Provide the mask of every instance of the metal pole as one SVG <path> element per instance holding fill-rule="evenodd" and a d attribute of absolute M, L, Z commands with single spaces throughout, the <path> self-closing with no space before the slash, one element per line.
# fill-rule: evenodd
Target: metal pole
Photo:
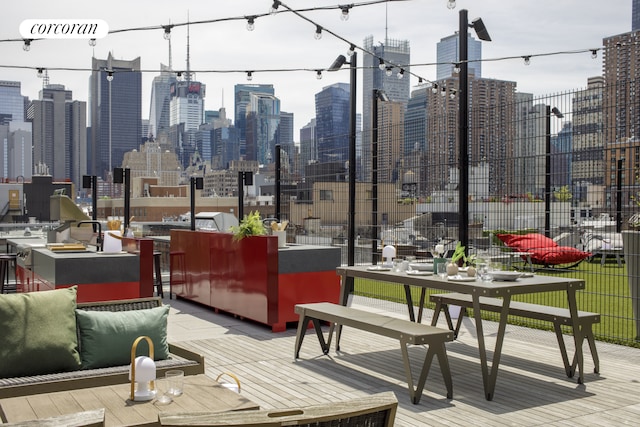
<path fill-rule="evenodd" d="M 124 198 L 124 229 L 125 233 L 127 232 L 129 227 L 130 211 L 130 168 L 126 168 L 124 171 L 124 181 L 125 189 Z"/>
<path fill-rule="evenodd" d="M 97 220 L 97 177 L 98 176 L 94 175 L 91 177 L 92 197 L 92 220 Z M 94 224 L 94 228 L 96 227 Z"/>
<path fill-rule="evenodd" d="M 196 178 L 191 176 L 190 181 L 190 217 L 191 225 L 190 227 L 191 231 L 195 231 L 195 196 Z"/>
<path fill-rule="evenodd" d="M 459 116 L 458 120 L 459 126 L 458 132 L 459 144 L 458 150 L 459 178 L 459 206 L 458 231 L 460 244 L 464 246 L 468 252 L 468 225 L 469 221 L 468 204 L 468 168 L 469 164 L 468 153 L 468 141 L 469 125 L 468 108 L 469 94 L 468 71 L 468 12 L 465 8 L 459 11 L 459 51 L 460 59 L 459 88 L 458 92 L 459 96 Z"/>
<path fill-rule="evenodd" d="M 238 173 L 238 220 L 240 221 L 243 219 L 244 215 L 244 199 L 244 187 L 243 189 L 244 183 L 244 172 L 240 171 Z"/>
<path fill-rule="evenodd" d="M 550 237 L 550 221 L 551 199 L 551 107 L 546 104 L 545 111 L 546 128 L 545 131 L 545 187 L 544 201 L 545 205 L 545 229 L 544 233 L 546 237 Z"/>
<path fill-rule="evenodd" d="M 281 218 L 281 148 L 280 144 L 276 144 L 275 147 L 275 199 L 276 207 L 275 216 L 280 222 Z"/>
<path fill-rule="evenodd" d="M 378 216 L 378 90 L 374 88 L 373 92 L 372 115 L 372 173 L 372 229 L 371 238 L 372 264 L 377 265 L 377 252 L 378 246 L 377 242 L 378 234 L 377 230 L 378 226 L 377 218 Z"/>
<path fill-rule="evenodd" d="M 619 159 L 617 162 L 617 180 L 616 203 L 616 232 L 620 234 L 622 227 L 622 182 L 623 164 L 623 160 Z"/>
<path fill-rule="evenodd" d="M 355 51 L 350 58 L 350 105 L 349 136 L 349 159 L 348 182 L 349 196 L 348 229 L 348 266 L 355 266 L 355 220 L 356 198 L 356 108 L 357 88 L 356 84 L 357 74 L 357 54 Z M 346 279 L 346 283 L 342 284 L 348 288 L 350 294 L 354 292 L 354 282 L 352 277 Z"/>

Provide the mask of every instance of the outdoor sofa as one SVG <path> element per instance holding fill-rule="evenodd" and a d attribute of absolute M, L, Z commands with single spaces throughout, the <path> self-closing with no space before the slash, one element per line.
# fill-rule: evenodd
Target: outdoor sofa
<path fill-rule="evenodd" d="M 29 293 L 0 295 L 0 329 L 3 335 L 3 342 L 0 348 L 0 398 L 19 396 L 124 383 L 128 382 L 132 342 L 139 336 L 146 335 L 153 340 L 158 378 L 166 371 L 172 369 L 181 369 L 188 375 L 204 374 L 204 360 L 202 356 L 174 344 L 167 343 L 166 331 L 169 306 L 164 305 L 159 297 L 76 304 L 77 288 L 73 286 L 69 288 Z M 144 340 L 138 347 L 138 355 L 149 355 L 149 349 Z"/>

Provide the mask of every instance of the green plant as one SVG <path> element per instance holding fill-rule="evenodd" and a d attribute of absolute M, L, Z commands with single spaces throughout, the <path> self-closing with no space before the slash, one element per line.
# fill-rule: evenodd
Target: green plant
<path fill-rule="evenodd" d="M 260 217 L 260 213 L 257 211 L 253 211 L 249 214 L 244 216 L 244 217 L 240 222 L 238 226 L 232 226 L 231 231 L 233 234 L 233 240 L 238 241 L 246 237 L 255 236 L 266 235 L 266 230 Z"/>
<path fill-rule="evenodd" d="M 454 252 L 451 257 L 451 261 L 452 263 L 456 263 L 460 260 L 462 260 L 464 264 L 465 262 L 466 264 L 466 258 L 465 251 L 466 247 L 464 246 L 458 241 L 458 242 L 454 251 Z"/>

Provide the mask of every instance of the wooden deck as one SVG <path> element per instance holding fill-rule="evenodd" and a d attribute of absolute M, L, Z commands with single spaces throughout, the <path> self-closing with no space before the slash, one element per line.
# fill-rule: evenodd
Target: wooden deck
<path fill-rule="evenodd" d="M 303 343 L 299 360 L 294 360 L 295 327 L 281 333 L 272 333 L 269 328 L 181 300 L 164 298 L 164 302 L 172 306 L 169 319 L 169 337 L 171 342 L 181 342 L 184 347 L 200 352 L 205 356 L 206 374 L 215 379 L 221 372 L 232 372 L 240 378 L 243 395 L 266 409 L 291 407 L 335 402 L 385 391 L 393 391 L 399 400 L 396 426 L 444 426 L 473 424 L 479 426 L 603 426 L 636 425 L 640 416 L 640 350 L 601 342 L 597 342 L 600 359 L 600 374 L 593 373 L 593 364 L 589 350 L 585 345 L 585 385 L 580 385 L 566 376 L 554 333 L 512 326 L 507 327 L 494 401 L 485 401 L 476 342 L 471 319 L 465 319 L 458 340 L 446 345 L 453 378 L 453 400 L 446 399 L 446 390 L 436 365 L 430 373 L 420 405 L 410 403 L 398 341 L 347 328 L 343 332 L 340 354 L 336 354 L 333 346 L 328 356 L 323 355 L 312 329 Z M 386 302 L 355 298 L 354 307 L 383 312 L 400 317 L 407 316 L 400 305 Z M 493 348 L 492 333 L 495 328 L 491 322 L 485 322 L 488 348 Z M 415 348 L 410 352 L 414 366 L 425 351 Z M 423 322 L 430 322 L 431 313 L 427 313 Z M 446 327 L 443 318 L 440 326 Z"/>

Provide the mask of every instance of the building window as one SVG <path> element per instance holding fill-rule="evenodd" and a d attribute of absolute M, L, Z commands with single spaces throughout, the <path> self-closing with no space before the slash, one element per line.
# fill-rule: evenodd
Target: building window
<path fill-rule="evenodd" d="M 331 190 L 320 190 L 320 200 L 331 201 L 333 201 L 333 191 Z"/>

